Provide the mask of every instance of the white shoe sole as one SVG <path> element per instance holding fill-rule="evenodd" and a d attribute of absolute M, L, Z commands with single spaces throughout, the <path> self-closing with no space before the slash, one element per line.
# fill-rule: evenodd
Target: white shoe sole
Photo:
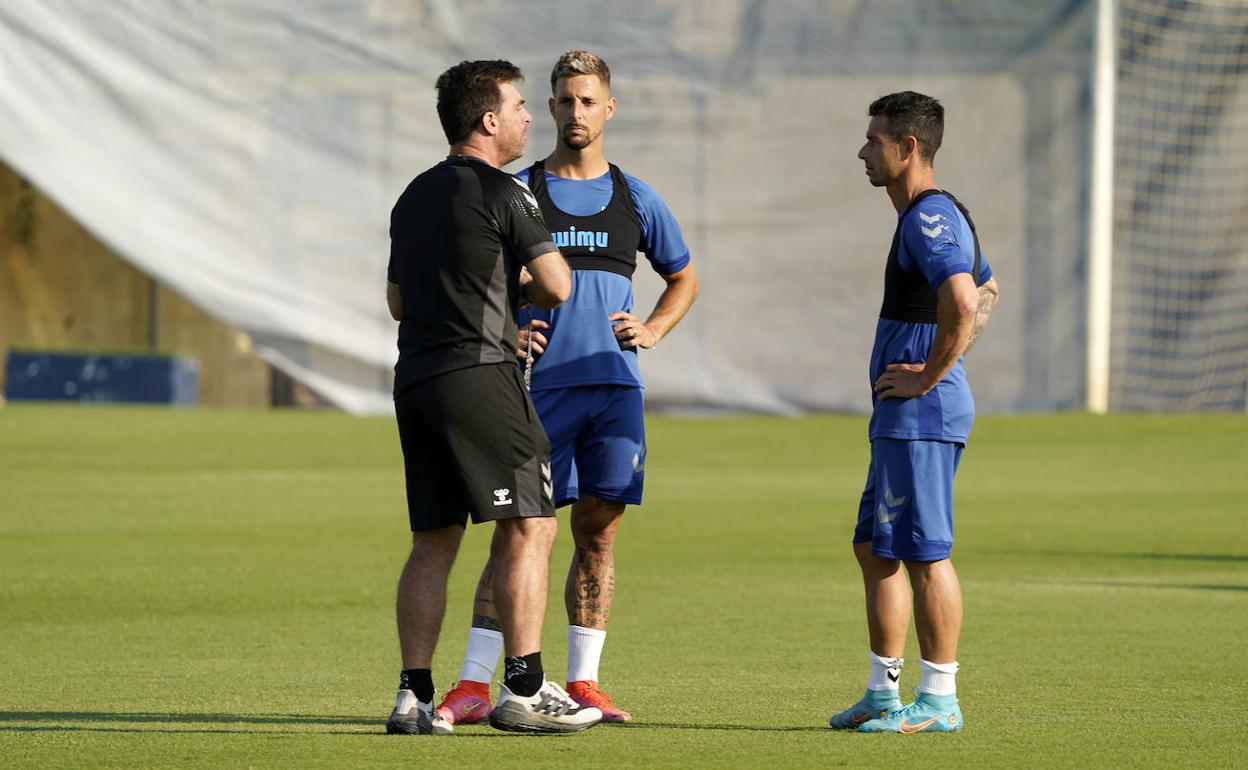
<path fill-rule="evenodd" d="M 594 719 L 578 723 L 541 715 L 513 702 L 507 702 L 496 707 L 491 714 L 489 724 L 496 729 L 512 732 L 542 734 L 567 734 L 581 732 L 599 723 L 600 720 Z"/>
<path fill-rule="evenodd" d="M 418 716 L 396 715 L 392 714 L 386 725 L 386 734 L 419 735 L 448 735 L 452 733 L 452 726 L 442 719 L 435 723 L 422 719 Z"/>

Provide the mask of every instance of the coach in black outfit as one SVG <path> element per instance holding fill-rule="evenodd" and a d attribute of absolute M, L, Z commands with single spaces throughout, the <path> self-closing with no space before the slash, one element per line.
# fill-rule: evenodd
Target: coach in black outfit
<path fill-rule="evenodd" d="M 506 649 L 506 678 L 491 722 L 496 728 L 534 732 L 573 732 L 592 726 L 602 717 L 597 709 L 577 707 L 556 684 L 545 681 L 540 658 L 540 640 L 547 599 L 549 555 L 556 530 L 549 469 L 550 446 L 525 389 L 515 353 L 517 301 L 522 298 L 542 308 L 554 308 L 571 294 L 571 276 L 527 187 L 499 169 L 523 154 L 530 116 L 515 85 L 523 79 L 520 70 L 506 61 L 463 62 L 444 73 L 437 82 L 439 116 L 450 145 L 450 156 L 412 181 L 393 208 L 387 298 L 392 317 L 400 321 L 394 399 L 405 466 L 412 548 L 398 586 L 397 619 L 403 665 L 397 702 L 386 727 L 390 733 L 446 734 L 453 728 L 436 713 L 430 666 L 445 609 L 447 579 L 470 513 L 474 522 L 496 521 L 492 550 L 497 565 L 494 590 Z"/>

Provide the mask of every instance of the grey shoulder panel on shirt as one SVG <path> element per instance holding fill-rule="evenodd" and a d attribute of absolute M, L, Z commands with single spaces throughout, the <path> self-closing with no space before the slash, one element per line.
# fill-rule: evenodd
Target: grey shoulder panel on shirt
<path fill-rule="evenodd" d="M 504 251 L 499 249 L 487 288 L 487 295 L 482 305 L 481 329 L 485 342 L 482 346 L 478 363 L 483 364 L 501 362 L 505 357 L 496 346 L 495 340 L 506 346 L 507 304 L 507 280 Z"/>
<path fill-rule="evenodd" d="M 509 207 L 515 215 L 534 219 L 545 224 L 536 200 L 526 183 L 516 177 L 489 166 L 478 168 L 474 166 L 481 183 L 486 202 L 490 206 Z"/>

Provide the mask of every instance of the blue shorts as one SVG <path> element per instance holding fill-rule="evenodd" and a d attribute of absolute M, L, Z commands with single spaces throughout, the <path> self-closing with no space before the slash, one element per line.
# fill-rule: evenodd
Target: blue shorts
<path fill-rule="evenodd" d="M 555 507 L 571 504 L 583 494 L 606 500 L 628 504 L 640 504 L 642 500 L 645 456 L 644 406 L 643 389 L 635 387 L 612 385 L 595 385 L 535 391 L 530 394 L 551 443 L 551 468 L 554 485 Z"/>
<path fill-rule="evenodd" d="M 859 510 L 854 542 L 872 542 L 872 553 L 881 557 L 906 561 L 932 562 L 949 558 L 953 542 L 953 516 L 952 495 L 954 478 L 965 445 L 949 442 L 876 438 L 871 445 L 871 462 Z"/>

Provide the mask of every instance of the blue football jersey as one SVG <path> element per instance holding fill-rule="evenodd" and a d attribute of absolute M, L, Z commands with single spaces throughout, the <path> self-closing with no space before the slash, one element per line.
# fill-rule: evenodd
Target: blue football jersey
<path fill-rule="evenodd" d="M 618 311 L 633 312 L 632 279 L 614 272 L 578 269 L 573 271 L 573 289 L 570 298 L 551 312 L 529 306 L 521 313 L 518 321 L 523 326 L 531 316 L 547 321 L 552 327 L 541 332 L 549 339 L 545 353 L 537 358 L 533 368 L 531 386 L 534 391 L 588 385 L 620 385 L 644 387 L 636 352 L 621 350 L 615 338 L 611 314 Z M 670 275 L 683 269 L 690 263 L 690 255 L 679 225 L 667 205 L 654 189 L 632 176 L 624 175 L 640 220 L 642 251 L 657 274 Z M 562 211 L 577 216 L 590 216 L 604 210 L 612 200 L 613 186 L 610 173 L 588 180 L 570 180 L 545 171 L 545 179 L 551 202 Z M 525 169 L 516 176 L 527 182 L 531 169 Z"/>
<path fill-rule="evenodd" d="M 970 226 L 953 201 L 943 195 L 930 195 L 919 202 L 902 220 L 898 251 L 899 264 L 906 272 L 922 275 L 933 291 L 952 275 L 972 272 L 975 254 L 975 242 Z M 968 440 L 975 414 L 973 397 L 964 371 L 963 361 L 960 357 L 948 374 L 927 394 L 919 398 L 881 400 L 873 393 L 873 411 L 869 426 L 870 438 L 920 439 L 964 443 Z M 869 373 L 871 386 L 889 365 L 896 363 L 925 363 L 935 338 L 936 324 L 908 322 L 879 318 L 877 326 Z M 980 286 L 992 277 L 992 269 L 981 254 Z"/>

